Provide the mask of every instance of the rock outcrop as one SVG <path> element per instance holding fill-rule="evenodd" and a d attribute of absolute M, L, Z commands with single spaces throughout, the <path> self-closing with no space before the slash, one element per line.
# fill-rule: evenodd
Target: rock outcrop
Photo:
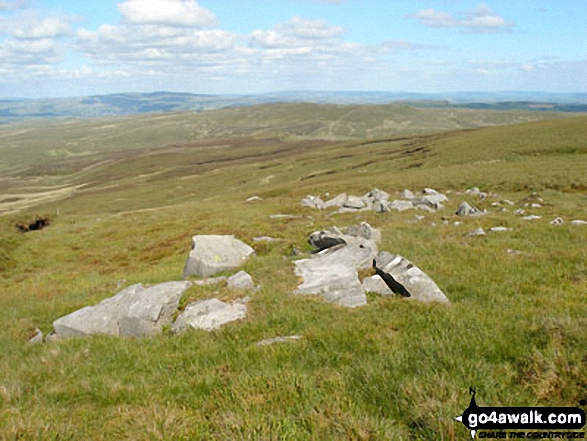
<path fill-rule="evenodd" d="M 231 235 L 199 235 L 192 238 L 192 249 L 184 266 L 183 277 L 186 278 L 193 275 L 205 277 L 224 271 L 230 271 L 238 269 L 254 252 L 253 248 Z"/>
<path fill-rule="evenodd" d="M 192 303 L 186 307 L 184 311 L 179 316 L 171 328 L 174 333 L 181 333 L 191 328 L 211 331 L 219 328 L 223 325 L 230 322 L 243 319 L 246 315 L 246 303 L 248 299 L 242 300 L 229 304 L 216 299 L 203 300 Z"/>
<path fill-rule="evenodd" d="M 389 274 L 398 282 L 404 286 L 411 295 L 410 300 L 416 300 L 426 302 L 436 301 L 448 304 L 449 300 L 432 279 L 419 268 L 408 260 L 398 255 L 394 255 L 387 252 L 380 252 L 376 258 L 376 262 L 377 266 L 380 270 Z"/>

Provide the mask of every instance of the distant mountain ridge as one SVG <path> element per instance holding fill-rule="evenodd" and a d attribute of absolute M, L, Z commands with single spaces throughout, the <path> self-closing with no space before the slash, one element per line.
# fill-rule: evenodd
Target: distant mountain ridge
<path fill-rule="evenodd" d="M 212 110 L 221 108 L 249 106 L 262 104 L 302 102 L 325 104 L 383 104 L 399 102 L 422 108 L 446 108 L 450 107 L 495 110 L 525 110 L 559 112 L 587 112 L 587 93 L 503 92 L 460 92 L 440 94 L 412 93 L 408 92 L 312 91 L 289 91 L 250 95 L 216 95 L 181 93 L 160 91 L 147 93 L 121 93 L 73 98 L 23 99 L 8 99 L 0 100 L 0 124 L 33 120 L 58 118 L 67 119 L 133 115 L 148 113 L 153 113 Z"/>

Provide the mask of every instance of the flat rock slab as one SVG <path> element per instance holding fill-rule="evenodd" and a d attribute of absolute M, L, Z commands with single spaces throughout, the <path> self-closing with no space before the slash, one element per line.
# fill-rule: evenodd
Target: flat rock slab
<path fill-rule="evenodd" d="M 390 275 L 407 289 L 411 295 L 409 299 L 427 302 L 437 301 L 435 302 L 449 303 L 448 299 L 433 280 L 419 268 L 409 261 L 401 256 L 391 254 L 387 252 L 380 252 L 376 259 L 377 267 Z"/>
<path fill-rule="evenodd" d="M 363 289 L 365 292 L 369 292 L 376 293 L 382 295 L 393 295 L 393 292 L 387 285 L 379 275 L 375 275 L 368 277 L 364 278 L 362 282 Z"/>
<path fill-rule="evenodd" d="M 104 334 L 117 336 L 138 337 L 148 336 L 160 332 L 162 327 L 171 323 L 173 315 L 177 309 L 181 297 L 192 283 L 183 281 L 161 283 L 145 289 L 141 284 L 136 284 L 125 289 L 114 296 L 106 299 L 94 306 L 88 306 L 56 320 L 53 324 L 57 338 L 78 337 L 96 334 Z"/>
<path fill-rule="evenodd" d="M 296 341 L 301 340 L 302 337 L 298 335 L 295 335 L 291 336 L 281 336 L 273 338 L 262 340 L 256 343 L 256 346 L 266 346 L 271 345 L 276 343 L 280 343 Z"/>
<path fill-rule="evenodd" d="M 243 319 L 246 315 L 246 305 L 242 302 L 237 302 L 230 304 L 221 301 L 217 299 L 209 299 L 191 303 L 176 320 L 172 327 L 172 331 L 176 333 L 184 332 L 189 329 L 199 329 L 207 331 L 215 330 L 219 328 L 223 325 L 230 322 Z"/>
<path fill-rule="evenodd" d="M 246 262 L 249 257 L 254 254 L 254 249 L 231 235 L 199 235 L 192 238 L 192 249 L 185 264 L 183 274 L 184 278 L 193 275 L 205 277 L 224 271 L 232 271 L 237 269 Z"/>
<path fill-rule="evenodd" d="M 250 289 L 254 288 L 254 283 L 252 278 L 249 274 L 244 271 L 240 271 L 227 279 L 227 284 L 228 288 L 233 289 Z"/>

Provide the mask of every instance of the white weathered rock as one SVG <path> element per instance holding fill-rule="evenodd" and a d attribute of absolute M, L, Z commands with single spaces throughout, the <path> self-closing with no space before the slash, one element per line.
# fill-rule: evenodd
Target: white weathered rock
<path fill-rule="evenodd" d="M 273 238 L 268 236 L 259 236 L 252 238 L 253 242 L 273 242 L 280 241 L 280 239 Z"/>
<path fill-rule="evenodd" d="M 514 206 L 515 204 L 514 202 L 510 200 L 505 199 L 500 202 L 504 203 L 510 205 L 510 206 Z"/>
<path fill-rule="evenodd" d="M 390 212 L 390 203 L 386 200 L 381 200 L 379 201 L 375 201 L 373 205 L 373 210 L 378 213 Z"/>
<path fill-rule="evenodd" d="M 456 215 L 463 216 L 470 216 L 479 215 L 480 211 L 475 207 L 470 206 L 466 201 L 462 201 L 457 210 Z"/>
<path fill-rule="evenodd" d="M 230 304 L 221 301 L 217 299 L 210 299 L 195 302 L 188 305 L 184 311 L 179 316 L 171 328 L 174 333 L 181 333 L 191 328 L 196 329 L 201 329 L 207 331 L 211 331 L 219 328 L 225 324 L 237 320 L 243 319 L 246 315 L 246 305 L 241 302 L 237 302 Z"/>
<path fill-rule="evenodd" d="M 571 225 L 587 225 L 587 221 L 583 220 L 573 220 L 572 222 L 571 220 Z"/>
<path fill-rule="evenodd" d="M 291 342 L 301 340 L 302 337 L 298 335 L 293 335 L 291 336 L 281 336 L 262 340 L 256 343 L 258 347 L 271 345 L 276 343 Z"/>
<path fill-rule="evenodd" d="M 233 289 L 250 289 L 254 288 L 253 278 L 246 272 L 242 270 L 227 279 L 227 284 L 228 288 Z"/>
<path fill-rule="evenodd" d="M 297 219 L 302 217 L 302 216 L 290 214 L 272 214 L 271 216 L 270 214 L 270 219 Z"/>
<path fill-rule="evenodd" d="M 324 208 L 324 201 L 319 197 L 308 195 L 301 201 L 301 205 L 313 208 L 322 209 Z"/>
<path fill-rule="evenodd" d="M 141 284 L 131 286 L 112 297 L 106 299 L 94 306 L 88 306 L 56 320 L 53 324 L 57 338 L 62 338 L 100 334 L 107 334 L 117 336 L 142 337 L 152 335 L 160 331 L 162 327 L 171 323 L 172 317 L 178 306 L 181 297 L 191 284 L 190 282 L 165 282 L 145 289 Z"/>
<path fill-rule="evenodd" d="M 468 236 L 482 236 L 486 234 L 482 227 L 480 227 L 474 230 L 469 233 L 468 232 Z"/>
<path fill-rule="evenodd" d="M 377 256 L 376 260 L 377 266 L 380 270 L 391 275 L 396 281 L 404 286 L 411 295 L 409 299 L 427 302 L 438 301 L 436 302 L 449 303 L 448 299 L 433 280 L 419 268 L 409 261 L 401 256 L 391 254 L 387 252 L 380 252 Z"/>
<path fill-rule="evenodd" d="M 503 232 L 512 231 L 512 228 L 510 228 L 498 226 L 499 227 L 493 227 L 489 229 L 489 231 L 494 232 Z"/>
<path fill-rule="evenodd" d="M 527 216 L 526 216 L 521 219 L 525 220 L 536 220 L 541 219 L 541 216 L 531 215 Z"/>
<path fill-rule="evenodd" d="M 391 209 L 399 211 L 403 211 L 411 209 L 415 209 L 415 208 L 411 200 L 393 200 L 389 205 L 389 209 Z"/>
<path fill-rule="evenodd" d="M 358 209 L 364 208 L 366 206 L 365 202 L 362 198 L 355 196 L 348 196 L 347 200 L 343 203 L 343 208 Z"/>
<path fill-rule="evenodd" d="M 522 215 L 525 214 L 525 210 L 521 209 L 517 209 L 513 212 L 518 215 Z"/>
<path fill-rule="evenodd" d="M 253 248 L 231 235 L 201 235 L 192 237 L 192 249 L 184 267 L 183 278 L 194 275 L 205 277 L 224 271 L 230 271 L 238 269 L 254 252 Z"/>
<path fill-rule="evenodd" d="M 376 293 L 382 295 L 394 295 L 393 291 L 387 286 L 381 277 L 377 275 L 374 275 L 369 277 L 364 278 L 362 282 L 363 289 L 365 292 L 369 292 Z"/>
<path fill-rule="evenodd" d="M 408 199 L 409 200 L 414 199 L 415 196 L 414 195 L 410 190 L 406 189 L 405 189 L 400 192 L 399 197 L 400 199 L 404 200 Z"/>
<path fill-rule="evenodd" d="M 42 343 L 43 341 L 43 333 L 39 328 L 35 329 L 34 335 L 29 339 L 29 343 L 31 344 L 35 344 Z"/>
<path fill-rule="evenodd" d="M 247 197 L 246 201 L 249 202 L 255 201 L 262 200 L 259 196 L 253 196 L 248 198 Z"/>
<path fill-rule="evenodd" d="M 564 223 L 564 219 L 562 217 L 558 217 L 551 221 L 551 225 L 557 226 L 565 224 Z"/>
<path fill-rule="evenodd" d="M 331 199 L 324 203 L 323 207 L 325 208 L 336 207 L 342 207 L 345 203 L 347 200 L 347 195 L 343 193 Z"/>
<path fill-rule="evenodd" d="M 439 203 L 443 202 L 448 201 L 448 197 L 447 197 L 443 194 L 431 188 L 425 188 L 422 193 L 425 195 L 434 197 L 438 202 Z"/>

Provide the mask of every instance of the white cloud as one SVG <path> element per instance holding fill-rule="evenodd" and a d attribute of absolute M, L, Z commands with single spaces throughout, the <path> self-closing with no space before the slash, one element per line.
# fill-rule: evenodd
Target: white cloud
<path fill-rule="evenodd" d="M 452 28 L 460 28 L 468 32 L 481 33 L 488 33 L 505 31 L 509 31 L 514 26 L 513 22 L 509 21 L 498 15 L 490 8 L 486 4 L 481 4 L 464 14 L 460 14 L 460 18 L 452 14 L 431 9 L 420 10 L 413 14 L 406 16 L 409 18 L 417 19 L 424 25 L 429 27 Z"/>
<path fill-rule="evenodd" d="M 38 39 L 63 37 L 71 34 L 71 24 L 69 19 L 64 17 L 50 17 L 43 19 L 39 19 L 30 17 L 27 19 L 21 17 L 12 30 L 14 37 L 21 39 Z"/>
<path fill-rule="evenodd" d="M 128 0 L 117 5 L 123 16 L 129 23 L 142 24 L 150 24 L 183 27 L 190 27 L 203 28 L 215 26 L 219 23 L 214 14 L 210 11 L 199 6 L 195 0 Z"/>
<path fill-rule="evenodd" d="M 24 9 L 25 8 L 30 4 L 30 0 L 15 0 L 11 1 L 7 0 L 0 0 L 0 11 Z"/>

